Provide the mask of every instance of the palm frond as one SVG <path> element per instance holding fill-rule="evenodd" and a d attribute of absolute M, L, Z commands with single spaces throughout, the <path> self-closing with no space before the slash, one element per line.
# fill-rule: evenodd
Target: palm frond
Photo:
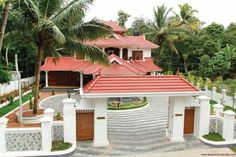
<path fill-rule="evenodd" d="M 63 0 L 40 0 L 38 3 L 41 16 L 45 18 L 46 18 L 51 16 L 60 9 L 63 4 Z"/>
<path fill-rule="evenodd" d="M 65 41 L 65 37 L 64 35 L 60 30 L 52 21 L 44 19 L 40 20 L 34 28 L 34 33 L 35 33 L 37 38 L 39 37 L 37 36 L 42 36 L 43 34 L 43 40 L 45 40 L 40 42 L 44 42 L 44 46 L 45 45 L 49 44 L 47 42 L 51 40 L 55 41 L 56 43 L 61 45 L 65 43 L 66 39 Z"/>
<path fill-rule="evenodd" d="M 71 27 L 72 28 L 65 29 L 65 32 L 66 36 L 72 40 L 77 40 L 81 41 L 94 40 L 98 38 L 104 38 L 112 35 L 112 31 L 110 27 L 102 23 L 102 21 L 95 19 L 92 20 L 88 22 L 76 25 Z"/>
<path fill-rule="evenodd" d="M 68 23 L 70 25 L 75 25 L 80 22 L 81 22 L 85 15 L 85 11 L 87 10 L 89 5 L 92 4 L 93 0 L 74 0 L 72 1 L 60 10 L 54 15 L 49 18 L 54 21 L 57 25 L 62 26 L 65 28 L 68 27 Z"/>
<path fill-rule="evenodd" d="M 34 21 L 38 21 L 40 17 L 40 11 L 37 5 L 39 3 L 37 1 L 33 0 L 24 0 L 24 3 L 28 9 L 28 10 L 25 11 L 26 13 L 29 12 L 31 16 L 31 17 L 33 20 Z"/>

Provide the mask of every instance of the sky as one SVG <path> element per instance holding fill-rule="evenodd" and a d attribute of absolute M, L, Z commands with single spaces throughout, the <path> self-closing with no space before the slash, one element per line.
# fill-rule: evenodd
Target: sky
<path fill-rule="evenodd" d="M 102 20 L 117 20 L 118 16 L 117 13 L 120 9 L 124 11 L 131 15 L 125 27 L 130 27 L 132 22 L 135 17 L 143 17 L 151 19 L 153 18 L 153 7 L 157 5 L 161 5 L 163 4 L 170 8 L 173 8 L 174 12 L 178 12 L 178 4 L 182 4 L 187 3 L 191 5 L 195 9 L 199 12 L 195 14 L 199 19 L 206 23 L 205 26 L 211 24 L 212 22 L 216 22 L 222 24 L 226 27 L 232 22 L 236 22 L 235 0 L 179 0 L 95 0 L 92 6 L 90 6 L 85 19 L 90 20 L 95 17 L 96 17 Z"/>

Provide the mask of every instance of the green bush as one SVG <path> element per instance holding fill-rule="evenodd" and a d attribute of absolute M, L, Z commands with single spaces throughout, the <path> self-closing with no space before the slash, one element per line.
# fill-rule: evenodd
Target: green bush
<path fill-rule="evenodd" d="M 61 114 L 60 112 L 57 112 L 56 117 L 58 120 L 62 119 Z"/>
<path fill-rule="evenodd" d="M 11 80 L 12 79 L 11 74 L 9 71 L 4 70 L 0 69 L 0 83 L 9 83 Z"/>
<path fill-rule="evenodd" d="M 55 89 L 53 87 L 52 91 L 52 95 L 55 95 Z"/>

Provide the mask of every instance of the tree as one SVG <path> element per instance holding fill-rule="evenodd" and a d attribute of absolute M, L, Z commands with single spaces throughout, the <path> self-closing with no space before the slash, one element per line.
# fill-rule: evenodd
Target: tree
<path fill-rule="evenodd" d="M 141 17 L 135 17 L 135 19 L 132 23 L 130 28 L 128 29 L 127 34 L 128 35 L 134 35 L 136 36 L 147 33 L 147 28 L 145 27 L 146 25 L 150 20 L 145 19 L 147 18 Z"/>
<path fill-rule="evenodd" d="M 159 52 L 163 52 L 163 46 L 165 42 L 168 44 L 169 48 L 177 53 L 179 53 L 178 52 L 174 44 L 174 43 L 178 38 L 178 28 L 176 27 L 172 27 L 169 20 L 168 16 L 170 12 L 173 9 L 169 9 L 165 6 L 163 5 L 161 6 L 155 6 L 157 7 L 153 9 L 154 18 L 152 22 L 151 20 L 150 23 L 147 23 L 147 29 L 148 29 L 146 34 L 148 39 L 157 44 L 160 46 L 159 51 Z"/>
<path fill-rule="evenodd" d="M 11 2 L 11 0 L 5 0 L 0 2 L 2 3 L 0 4 L 5 3 L 4 7 L 3 5 L 3 10 L 2 17 L 3 17 L 1 22 L 0 29 L 0 56 L 1 58 L 1 53 L 3 41 L 4 36 L 6 27 L 7 26 L 7 22 L 9 13 L 9 9 Z"/>
<path fill-rule="evenodd" d="M 180 10 L 179 14 L 178 14 L 174 12 L 176 16 L 171 18 L 172 22 L 173 25 L 175 26 L 182 27 L 190 31 L 198 31 L 200 29 L 201 23 L 199 19 L 194 16 L 195 13 L 198 13 L 198 11 L 193 9 L 188 3 L 186 3 L 182 5 L 178 5 Z"/>
<path fill-rule="evenodd" d="M 84 41 L 97 39 L 99 37 L 105 37 L 112 34 L 111 33 L 110 27 L 104 25 L 100 20 L 94 19 L 88 22 L 82 22 L 85 15 L 85 12 L 90 4 L 92 4 L 93 0 L 74 0 L 69 3 L 65 5 L 64 4 L 63 0 L 39 0 L 41 1 L 33 0 L 25 0 L 24 2 L 20 2 L 20 7 L 19 9 L 23 10 L 21 15 L 19 18 L 17 26 L 14 31 L 11 32 L 11 36 L 15 36 L 16 34 L 22 38 L 30 40 L 36 44 L 37 48 L 37 60 L 35 70 L 36 81 L 35 86 L 35 90 L 34 107 L 33 111 L 36 115 L 37 111 L 38 98 L 39 90 L 40 68 L 41 64 L 42 54 L 47 55 L 54 56 L 58 56 L 60 55 L 58 50 L 66 51 L 71 54 L 76 54 L 78 57 L 83 58 L 90 59 L 91 61 L 103 64 L 108 64 L 107 58 L 104 52 L 98 48 L 90 46 L 83 44 Z"/>
<path fill-rule="evenodd" d="M 118 10 L 118 21 L 120 26 L 125 27 L 125 24 L 130 16 L 129 14 L 124 12 L 125 11 L 120 10 L 119 12 Z"/>

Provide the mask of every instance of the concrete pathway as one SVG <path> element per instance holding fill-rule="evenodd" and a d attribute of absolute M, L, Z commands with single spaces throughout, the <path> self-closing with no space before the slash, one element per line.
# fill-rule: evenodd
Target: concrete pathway
<path fill-rule="evenodd" d="M 219 156 L 223 157 L 227 157 L 232 156 L 230 157 L 236 156 L 236 153 L 232 152 L 229 148 L 213 148 L 211 149 L 198 149 L 182 151 L 171 152 L 161 153 L 149 153 L 133 155 L 125 156 L 121 156 L 124 157 L 202 157 L 206 156 L 205 157 L 209 156 L 214 157 L 219 157 Z"/>
<path fill-rule="evenodd" d="M 108 156 L 123 156 L 127 155 L 131 156 L 137 154 L 155 153 L 177 151 L 192 149 L 200 149 L 211 148 L 207 146 L 194 137 L 190 136 L 185 137 L 185 142 L 179 143 L 173 143 L 169 141 L 166 137 L 165 131 L 167 126 L 168 112 L 168 97 L 159 97 L 158 102 L 151 104 L 145 108 L 138 110 L 130 111 L 116 112 L 108 111 L 108 138 L 110 143 L 110 147 L 104 147 L 96 148 L 92 146 L 92 141 L 78 142 L 77 150 L 73 157 L 79 156 L 83 157 Z"/>

